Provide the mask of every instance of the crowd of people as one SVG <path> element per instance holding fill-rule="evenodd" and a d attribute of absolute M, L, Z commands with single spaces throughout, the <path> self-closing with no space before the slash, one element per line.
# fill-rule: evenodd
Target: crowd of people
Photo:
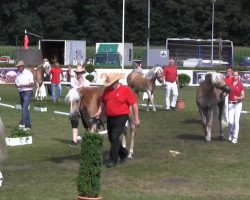
<path fill-rule="evenodd" d="M 100 115 L 102 110 L 105 111 L 107 118 L 107 130 L 110 143 L 110 151 L 109 160 L 107 163 L 107 167 L 112 167 L 116 166 L 119 160 L 124 160 L 128 155 L 128 150 L 122 146 L 120 138 L 126 122 L 129 119 L 130 111 L 133 116 L 133 123 L 138 128 L 140 124 L 137 100 L 135 95 L 129 87 L 122 84 L 118 81 L 122 78 L 120 74 L 111 73 L 107 75 L 104 84 L 105 89 L 102 98 L 101 105 L 96 115 L 97 119 Z M 240 80 L 238 71 L 233 71 L 233 67 L 228 67 L 225 79 L 226 84 L 230 87 L 231 91 L 228 95 L 224 93 L 225 99 L 225 117 L 228 123 L 228 140 L 235 144 L 238 142 L 240 116 L 242 108 L 242 101 L 245 97 L 245 90 L 243 85 Z M 27 130 L 31 130 L 31 120 L 28 108 L 33 94 L 34 79 L 32 73 L 26 69 L 24 62 L 20 60 L 16 65 L 18 72 L 15 83 L 19 93 L 22 110 L 22 114 L 21 119 L 18 125 L 20 129 Z M 167 66 L 163 66 L 163 83 L 165 90 L 165 94 L 166 112 L 172 112 L 176 110 L 176 103 L 178 95 L 178 78 L 177 67 L 174 60 L 170 59 Z M 58 62 L 55 62 L 49 71 L 49 75 L 45 75 L 45 81 L 51 81 L 51 87 L 47 88 L 53 102 L 59 101 L 62 96 L 62 88 L 61 83 L 63 76 L 63 72 Z M 85 68 L 81 65 L 77 65 L 75 69 L 69 67 L 67 71 L 67 80 L 70 84 L 67 85 L 68 90 L 75 89 L 82 87 L 90 86 L 91 83 L 85 78 Z M 71 119 L 70 120 L 72 131 L 72 139 L 70 146 L 76 147 L 77 145 L 79 118 Z M 140 64 L 135 64 L 134 71 L 138 73 L 144 74 Z M 49 63 L 47 59 L 42 63 L 48 65 Z M 83 126 L 87 129 L 87 124 L 83 122 Z"/>

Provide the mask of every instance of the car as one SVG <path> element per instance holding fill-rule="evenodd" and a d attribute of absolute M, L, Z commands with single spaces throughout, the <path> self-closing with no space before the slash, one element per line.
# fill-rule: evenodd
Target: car
<path fill-rule="evenodd" d="M 10 59 L 10 57 L 8 56 L 0 56 L 0 63 L 9 63 Z"/>
<path fill-rule="evenodd" d="M 245 56 L 243 57 L 242 57 L 240 62 L 240 66 L 249 67 L 250 67 L 250 56 Z"/>

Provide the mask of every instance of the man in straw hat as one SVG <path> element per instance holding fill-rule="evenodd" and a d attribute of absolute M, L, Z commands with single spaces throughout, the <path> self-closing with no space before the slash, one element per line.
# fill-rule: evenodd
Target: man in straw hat
<path fill-rule="evenodd" d="M 124 161 L 128 155 L 128 150 L 122 146 L 120 139 L 119 139 L 125 126 L 126 121 L 129 120 L 130 106 L 132 107 L 134 120 L 134 124 L 138 127 L 140 124 L 138 113 L 138 106 L 137 102 L 136 97 L 132 91 L 128 86 L 122 85 L 118 80 L 124 77 L 120 74 L 113 73 L 107 75 L 104 84 L 105 88 L 102 99 L 102 103 L 100 108 L 96 116 L 100 116 L 101 109 L 104 109 L 107 116 L 107 124 L 108 136 L 111 146 L 109 160 L 106 165 L 108 167 L 113 167 L 117 165 L 119 156 L 121 161 Z"/>
<path fill-rule="evenodd" d="M 28 130 L 31 129 L 31 123 L 29 111 L 28 106 L 29 108 L 30 101 L 32 97 L 33 93 L 33 89 L 34 81 L 33 75 L 30 71 L 25 68 L 25 65 L 23 61 L 21 60 L 19 60 L 16 66 L 18 71 L 15 81 L 15 84 L 19 92 L 20 99 L 22 110 L 22 116 L 19 124 L 19 128 L 24 130 Z"/>
<path fill-rule="evenodd" d="M 71 79 L 71 89 L 77 89 L 84 86 L 89 86 L 91 83 L 86 79 L 84 75 L 85 71 L 85 68 L 81 65 L 77 65 L 76 69 L 74 70 L 75 74 L 75 78 Z M 76 148 L 77 144 L 78 128 L 79 118 L 70 118 L 71 125 L 72 129 L 72 140 L 70 144 L 69 145 Z M 82 122 L 84 126 L 85 129 L 88 129 L 88 125 L 86 124 L 84 120 L 82 120 Z M 80 112 L 82 112 L 81 110 Z M 82 116 L 82 113 L 81 114 Z"/>

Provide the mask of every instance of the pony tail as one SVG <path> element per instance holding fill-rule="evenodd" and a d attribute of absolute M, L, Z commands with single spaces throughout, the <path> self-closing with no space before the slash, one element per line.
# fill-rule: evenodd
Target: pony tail
<path fill-rule="evenodd" d="M 6 156 L 7 152 L 6 154 L 6 147 L 5 138 L 4 129 L 4 125 L 0 117 L 0 161 L 4 160 Z"/>

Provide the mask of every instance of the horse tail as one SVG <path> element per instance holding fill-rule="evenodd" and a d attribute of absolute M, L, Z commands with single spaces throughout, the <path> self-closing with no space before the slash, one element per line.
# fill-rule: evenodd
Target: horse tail
<path fill-rule="evenodd" d="M 2 121 L 0 117 L 0 161 L 4 160 L 6 156 L 6 145 L 5 140 L 4 127 L 4 123 L 3 125 Z"/>

